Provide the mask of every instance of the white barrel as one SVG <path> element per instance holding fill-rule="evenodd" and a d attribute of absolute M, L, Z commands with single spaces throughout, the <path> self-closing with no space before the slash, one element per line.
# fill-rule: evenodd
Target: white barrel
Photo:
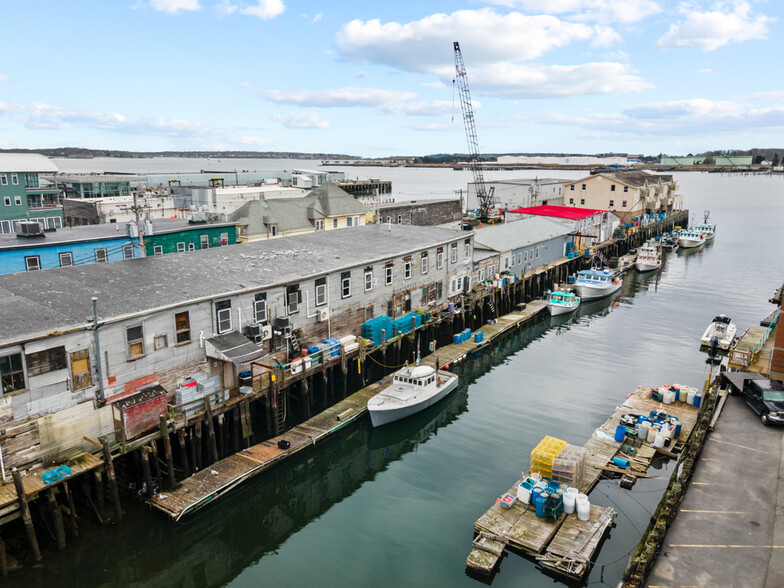
<path fill-rule="evenodd" d="M 638 438 L 641 440 L 647 440 L 648 429 L 650 428 L 650 424 L 647 420 L 642 422 L 637 426 Z"/>
<path fill-rule="evenodd" d="M 575 512 L 576 502 L 577 493 L 569 493 L 567 489 L 567 491 L 563 496 L 564 513 L 571 514 Z"/>
<path fill-rule="evenodd" d="M 694 388 L 689 388 L 687 398 L 687 404 L 694 406 L 694 399 L 696 391 Z"/>
<path fill-rule="evenodd" d="M 656 427 L 652 426 L 648 429 L 647 440 L 649 443 L 653 443 L 657 434 L 658 430 Z"/>
<path fill-rule="evenodd" d="M 663 448 L 666 440 L 666 435 L 664 432 L 660 432 L 658 433 L 657 433 L 654 440 L 653 445 L 656 448 Z"/>
<path fill-rule="evenodd" d="M 671 390 L 666 390 L 663 394 L 663 400 L 664 404 L 672 404 L 674 401 L 674 394 Z"/>
<path fill-rule="evenodd" d="M 587 496 L 583 499 L 581 498 L 576 501 L 576 508 L 578 519 L 582 521 L 587 521 L 590 517 L 590 503 Z"/>

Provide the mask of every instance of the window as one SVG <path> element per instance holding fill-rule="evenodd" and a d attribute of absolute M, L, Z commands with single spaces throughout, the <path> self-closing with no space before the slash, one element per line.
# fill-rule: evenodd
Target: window
<path fill-rule="evenodd" d="M 189 313 L 187 311 L 175 314 L 175 321 L 176 343 L 178 345 L 188 343 L 191 341 L 190 328 Z"/>
<path fill-rule="evenodd" d="M 388 215 L 386 218 L 386 222 L 389 224 L 391 224 L 392 219 L 391 215 Z"/>
<path fill-rule="evenodd" d="M 623 192 L 626 193 L 628 193 L 628 186 L 624 186 Z"/>
<path fill-rule="evenodd" d="M 73 265 L 73 256 L 71 252 L 64 252 L 59 254 L 60 267 L 70 266 Z"/>
<path fill-rule="evenodd" d="M 195 242 L 189 242 L 188 245 L 188 251 L 195 251 Z"/>
<path fill-rule="evenodd" d="M 39 188 L 38 174 L 36 173 L 25 173 L 25 188 Z"/>
<path fill-rule="evenodd" d="M 176 245 L 176 249 L 178 253 L 181 253 L 186 251 L 186 246 L 185 242 L 178 242 Z"/>
<path fill-rule="evenodd" d="M 153 248 L 153 254 L 157 256 L 158 255 L 163 255 L 163 247 L 160 245 L 155 245 Z"/>
<path fill-rule="evenodd" d="M 524 254 L 524 261 L 528 262 L 528 251 L 525 251 Z"/>
<path fill-rule="evenodd" d="M 4 196 L 4 205 L 6 206 L 10 206 L 11 204 L 11 200 L 10 196 L 6 196 L 5 198 Z"/>
<path fill-rule="evenodd" d="M 495 273 L 495 269 L 494 264 L 493 265 L 489 265 L 488 268 L 487 275 L 488 273 L 488 278 L 492 279 L 494 277 Z"/>
<path fill-rule="evenodd" d="M 394 269 L 392 265 L 389 265 L 385 267 L 385 283 L 387 286 L 393 284 L 393 269 Z"/>
<path fill-rule="evenodd" d="M 201 234 L 203 235 L 200 235 L 200 249 L 205 249 L 209 248 L 209 235 L 205 234 Z"/>
<path fill-rule="evenodd" d="M 504 260 L 504 269 L 507 269 L 509 266 L 509 257 L 505 257 Z"/>
<path fill-rule="evenodd" d="M 529 260 L 533 261 L 534 257 L 534 250 L 532 247 L 529 251 Z"/>
<path fill-rule="evenodd" d="M 22 201 L 21 196 L 15 196 L 14 199 L 15 205 L 22 205 Z"/>
<path fill-rule="evenodd" d="M 538 245 L 536 248 L 536 257 L 538 260 L 540 252 L 540 248 Z"/>
<path fill-rule="evenodd" d="M 123 248 L 123 259 L 133 259 L 134 257 L 134 250 L 133 245 L 128 244 L 130 245 L 124 245 Z"/>
<path fill-rule="evenodd" d="M 35 271 L 41 269 L 40 260 L 40 256 L 26 256 L 25 259 L 26 271 Z"/>
<path fill-rule="evenodd" d="M 421 262 L 421 274 L 427 274 L 429 269 L 429 260 L 428 255 L 425 251 L 425 253 L 422 253 Z"/>
<path fill-rule="evenodd" d="M 371 291 L 373 287 L 373 274 L 372 270 L 365 270 L 364 277 L 364 288 L 365 292 Z"/>
<path fill-rule="evenodd" d="M 408 261 L 404 262 L 404 279 L 407 280 L 411 278 L 412 276 L 412 265 L 411 261 Z"/>
<path fill-rule="evenodd" d="M 21 354 L 14 354 L 0 357 L 0 380 L 2 383 L 2 394 L 8 394 L 26 389 L 25 388 L 22 359 Z"/>
<path fill-rule="evenodd" d="M 612 200 L 609 200 L 609 206 L 610 208 L 614 207 L 614 200 L 610 199 Z"/>
<path fill-rule="evenodd" d="M 444 266 L 444 253 L 443 251 L 440 247 L 437 252 L 437 269 L 442 269 Z"/>
<path fill-rule="evenodd" d="M 228 245 L 229 245 L 229 235 L 227 232 L 224 232 L 220 233 L 220 242 L 221 246 Z"/>
<path fill-rule="evenodd" d="M 71 371 L 73 386 L 73 390 L 80 390 L 88 387 L 92 385 L 92 377 L 89 350 L 86 349 L 70 353 Z"/>
<path fill-rule="evenodd" d="M 325 230 L 324 222 L 323 218 L 315 221 L 315 230 L 317 231 L 321 231 Z"/>
<path fill-rule="evenodd" d="M 339 220 L 338 218 L 334 218 L 333 221 L 333 228 L 338 228 L 339 224 Z"/>
<path fill-rule="evenodd" d="M 254 307 L 253 305 L 254 313 L 254 319 L 256 323 L 266 323 L 267 319 L 266 293 L 256 293 L 254 297 Z"/>
<path fill-rule="evenodd" d="M 627 200 L 623 200 L 622 203 L 622 207 L 627 207 Z"/>
<path fill-rule="evenodd" d="M 0 185 L 8 185 L 8 181 L 7 176 L 6 174 L 0 174 Z"/>
<path fill-rule="evenodd" d="M 518 265 L 523 263 L 523 255 L 522 253 L 518 253 L 517 258 L 517 263 Z"/>
<path fill-rule="evenodd" d="M 570 198 L 569 201 L 570 204 L 574 204 L 574 198 Z"/>
<path fill-rule="evenodd" d="M 166 334 L 161 335 L 156 335 L 154 338 L 154 349 L 155 351 L 167 348 L 168 346 L 168 339 Z"/>
<path fill-rule="evenodd" d="M 484 268 L 480 268 L 478 272 L 478 277 L 479 281 L 484 281 L 485 277 L 485 270 Z"/>
<path fill-rule="evenodd" d="M 470 241 L 466 241 L 464 244 L 464 259 L 469 259 L 471 255 L 471 252 Z"/>
<path fill-rule="evenodd" d="M 16 173 L 12 173 L 11 176 L 11 184 L 14 185 L 18 185 L 18 176 Z"/>
<path fill-rule="evenodd" d="M 130 326 L 126 328 L 126 335 L 128 354 L 128 359 L 131 360 L 145 356 L 143 329 L 142 325 L 136 325 L 134 326 Z"/>
<path fill-rule="evenodd" d="M 95 259 L 96 263 L 106 262 L 107 260 L 107 251 L 104 247 L 100 249 L 96 249 L 95 252 Z"/>
<path fill-rule="evenodd" d="M 574 191 L 575 187 L 574 185 L 570 185 L 570 191 Z"/>
<path fill-rule="evenodd" d="M 586 190 L 586 184 L 582 184 L 581 187 L 581 188 L 583 191 Z"/>
<path fill-rule="evenodd" d="M 269 227 L 269 233 L 271 237 L 276 237 L 278 233 L 276 224 L 270 224 Z"/>
<path fill-rule="evenodd" d="M 402 224 L 403 220 L 403 216 L 402 214 L 398 214 L 397 219 L 397 224 Z"/>
<path fill-rule="evenodd" d="M 452 244 L 450 250 L 450 263 L 457 263 L 457 244 Z"/>
<path fill-rule="evenodd" d="M 217 301 L 215 304 L 218 335 L 229 331 L 232 329 L 232 325 L 231 300 Z"/>
<path fill-rule="evenodd" d="M 315 306 L 321 306 L 327 303 L 327 291 L 326 278 L 322 277 L 315 280 Z"/>
<path fill-rule="evenodd" d="M 586 204 L 585 203 L 585 199 L 583 198 L 581 198 L 580 203 L 582 205 Z"/>
<path fill-rule="evenodd" d="M 291 285 L 287 286 L 286 293 L 286 300 L 288 315 L 293 314 L 298 312 L 298 305 L 301 301 L 301 293 L 299 285 Z"/>
<path fill-rule="evenodd" d="M 64 369 L 67 367 L 65 347 L 61 346 L 38 352 L 27 354 L 25 358 L 28 376 L 31 377 Z"/>
<path fill-rule="evenodd" d="M 346 271 L 341 273 L 341 297 L 346 298 L 351 296 L 351 271 Z"/>
<path fill-rule="evenodd" d="M 352 227 L 353 225 L 353 218 L 351 217 L 346 217 L 346 227 Z"/>
<path fill-rule="evenodd" d="M 360 215 L 359 217 L 358 215 L 353 217 L 354 219 L 354 226 L 360 226 Z"/>
<path fill-rule="evenodd" d="M 616 185 L 612 184 L 610 187 L 610 191 L 615 191 L 616 187 Z"/>

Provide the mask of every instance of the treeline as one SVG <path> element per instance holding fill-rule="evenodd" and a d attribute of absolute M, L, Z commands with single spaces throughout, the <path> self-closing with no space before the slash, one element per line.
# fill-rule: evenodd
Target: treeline
<path fill-rule="evenodd" d="M 61 147 L 63 148 L 40 149 L 0 149 L 0 153 L 35 153 L 50 157 L 67 158 L 90 158 L 103 157 L 126 158 L 177 157 L 188 158 L 225 158 L 288 159 L 360 159 L 356 156 L 330 153 L 313 153 L 265 151 L 164 151 L 151 152 L 95 149 L 90 149 L 74 147 Z"/>

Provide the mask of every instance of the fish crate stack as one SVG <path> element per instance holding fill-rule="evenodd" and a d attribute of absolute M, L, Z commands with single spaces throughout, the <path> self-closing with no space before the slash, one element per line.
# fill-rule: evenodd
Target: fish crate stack
<path fill-rule="evenodd" d="M 552 479 L 552 468 L 553 462 L 560 452 L 568 444 L 564 441 L 550 436 L 545 436 L 543 440 L 532 450 L 531 455 L 530 469 L 531 473 L 538 473 Z"/>
<path fill-rule="evenodd" d="M 217 374 L 197 374 L 187 378 L 183 384 L 175 390 L 176 412 L 180 412 L 186 420 L 203 410 L 203 398 L 209 398 L 210 405 L 214 405 L 219 403 L 224 400 L 224 393 L 221 389 L 220 384 L 220 376 Z"/>
<path fill-rule="evenodd" d="M 555 481 L 568 484 L 575 487 L 581 479 L 585 457 L 585 448 L 567 443 L 561 450 L 552 462 L 552 479 Z"/>

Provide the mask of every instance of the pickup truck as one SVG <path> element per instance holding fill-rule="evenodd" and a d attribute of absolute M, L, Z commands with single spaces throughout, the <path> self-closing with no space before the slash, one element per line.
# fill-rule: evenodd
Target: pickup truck
<path fill-rule="evenodd" d="M 745 379 L 743 385 L 743 391 L 746 402 L 749 406 L 760 418 L 762 423 L 765 425 L 779 424 L 784 425 L 784 383 L 778 380 L 756 379 Z"/>

